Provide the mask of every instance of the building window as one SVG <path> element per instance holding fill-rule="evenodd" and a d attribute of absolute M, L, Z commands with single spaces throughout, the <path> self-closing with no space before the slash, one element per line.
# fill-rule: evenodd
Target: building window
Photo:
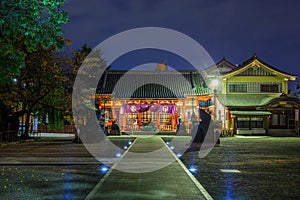
<path fill-rule="evenodd" d="M 251 121 L 251 128 L 263 128 L 263 121 Z"/>
<path fill-rule="evenodd" d="M 170 115 L 165 113 L 160 113 L 160 121 L 165 123 L 170 121 Z"/>
<path fill-rule="evenodd" d="M 128 117 L 129 121 L 133 122 L 132 123 L 137 121 L 138 119 L 138 115 L 135 113 L 132 113 L 128 114 Z"/>
<path fill-rule="evenodd" d="M 250 128 L 249 123 L 249 121 L 238 121 L 237 128 Z"/>
<path fill-rule="evenodd" d="M 272 114 L 271 123 L 271 127 L 276 128 L 287 128 L 288 122 L 288 117 L 286 113 L 274 113 Z"/>
<path fill-rule="evenodd" d="M 281 125 L 285 126 L 286 124 L 286 114 L 280 114 L 280 122 L 279 120 L 280 125 Z"/>
<path fill-rule="evenodd" d="M 229 83 L 227 88 L 229 93 L 246 93 L 247 91 L 247 84 L 241 83 Z"/>
<path fill-rule="evenodd" d="M 230 93 L 261 93 L 259 92 L 268 93 L 280 93 L 280 92 L 282 89 L 282 84 L 278 82 L 234 82 L 230 82 L 228 83 L 227 84 L 227 92 Z"/>
<path fill-rule="evenodd" d="M 248 117 L 238 117 L 237 124 L 237 128 L 250 128 L 250 124 L 249 121 L 250 123 L 250 118 Z"/>
<path fill-rule="evenodd" d="M 143 123 L 147 123 L 150 122 L 151 118 L 150 120 L 150 116 L 148 112 L 144 112 L 140 113 L 142 114 L 142 121 Z"/>
<path fill-rule="evenodd" d="M 263 128 L 263 118 L 261 117 L 238 117 L 237 129 L 238 128 L 250 128 L 248 129 L 255 128 Z"/>
<path fill-rule="evenodd" d="M 261 92 L 273 93 L 277 93 L 279 92 L 279 88 L 278 84 L 261 84 L 261 89 L 260 87 Z"/>

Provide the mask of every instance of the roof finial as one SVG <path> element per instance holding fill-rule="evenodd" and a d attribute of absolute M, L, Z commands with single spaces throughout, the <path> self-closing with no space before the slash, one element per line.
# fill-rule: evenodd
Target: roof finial
<path fill-rule="evenodd" d="M 168 70 L 167 63 L 165 62 L 160 62 L 162 63 L 158 63 L 156 66 L 156 71 L 167 71 Z"/>

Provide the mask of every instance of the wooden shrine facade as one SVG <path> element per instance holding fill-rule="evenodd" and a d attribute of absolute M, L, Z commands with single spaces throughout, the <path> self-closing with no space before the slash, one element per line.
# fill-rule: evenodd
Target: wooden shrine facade
<path fill-rule="evenodd" d="M 211 104 L 211 91 L 206 86 L 201 74 L 196 70 L 186 70 L 182 71 L 168 70 L 164 66 L 164 70 L 142 71 L 131 71 L 107 70 L 100 80 L 97 91 L 96 98 L 96 105 L 101 113 L 100 123 L 104 123 L 108 130 L 112 120 L 116 120 L 118 124 L 123 132 L 136 131 L 176 131 L 179 121 L 185 124 L 188 130 L 191 121 L 199 118 L 198 110 L 199 106 L 204 107 L 208 109 Z"/>
<path fill-rule="evenodd" d="M 103 115 L 101 120 L 105 120 L 105 125 L 109 131 L 112 120 L 116 120 L 123 132 L 138 131 L 167 131 L 171 132 L 176 130 L 178 125 L 179 121 L 183 122 L 187 128 L 187 133 L 189 131 L 192 120 L 199 120 L 199 106 L 204 105 L 203 102 L 206 102 L 206 109 L 209 109 L 211 95 L 191 97 L 176 99 L 143 99 L 125 100 L 119 99 L 117 100 L 108 96 L 99 95 L 98 97 L 100 102 L 99 107 L 105 114 Z"/>

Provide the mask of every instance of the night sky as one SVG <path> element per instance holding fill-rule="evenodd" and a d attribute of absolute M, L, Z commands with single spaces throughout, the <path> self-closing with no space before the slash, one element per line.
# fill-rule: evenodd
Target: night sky
<path fill-rule="evenodd" d="M 294 0 L 253 0 L 249 1 L 235 0 L 217 0 L 213 1 L 209 0 L 133 0 L 69 0 L 63 8 L 70 14 L 70 21 L 63 26 L 65 32 L 64 37 L 73 40 L 72 48 L 76 49 L 85 44 L 94 48 L 101 42 L 111 36 L 120 32 L 130 29 L 142 27 L 162 27 L 172 29 L 183 33 L 200 42 L 216 63 L 224 57 L 234 64 L 240 64 L 251 57 L 256 53 L 260 59 L 273 66 L 288 73 L 300 76 L 300 1 Z M 185 61 L 173 59 L 171 54 L 154 51 L 142 52 L 137 51 L 121 58 L 113 64 L 113 67 L 118 67 L 129 68 L 144 63 L 150 62 L 155 63 L 165 61 L 169 64 L 181 66 L 185 65 Z"/>

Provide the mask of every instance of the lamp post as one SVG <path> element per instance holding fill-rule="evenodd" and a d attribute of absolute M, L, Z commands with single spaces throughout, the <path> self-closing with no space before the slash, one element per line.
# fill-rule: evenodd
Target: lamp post
<path fill-rule="evenodd" d="M 214 120 L 218 119 L 217 118 L 216 115 L 217 117 L 217 110 L 216 99 L 216 95 L 217 91 L 218 81 L 217 79 L 213 79 L 211 83 L 213 90 L 213 94 L 214 108 L 213 106 L 214 112 Z"/>
<path fill-rule="evenodd" d="M 217 104 L 216 99 L 217 91 L 218 81 L 217 79 L 213 79 L 211 84 L 213 88 L 213 92 L 214 106 L 214 119 L 213 117 L 214 123 L 215 125 L 217 118 Z M 213 131 L 213 141 L 216 142 L 218 143 L 216 144 L 220 144 L 220 140 L 218 138 L 217 142 L 215 139 L 216 127 L 217 129 L 216 125 Z"/>
<path fill-rule="evenodd" d="M 191 122 L 193 123 L 196 119 L 196 115 L 194 111 L 194 96 L 192 99 L 192 109 Z"/>
<path fill-rule="evenodd" d="M 106 123 L 106 105 L 107 99 L 105 96 L 103 99 L 103 103 L 104 107 L 103 105 L 104 119 L 105 123 Z M 106 125 L 107 124 L 105 124 L 105 125 Z"/>

